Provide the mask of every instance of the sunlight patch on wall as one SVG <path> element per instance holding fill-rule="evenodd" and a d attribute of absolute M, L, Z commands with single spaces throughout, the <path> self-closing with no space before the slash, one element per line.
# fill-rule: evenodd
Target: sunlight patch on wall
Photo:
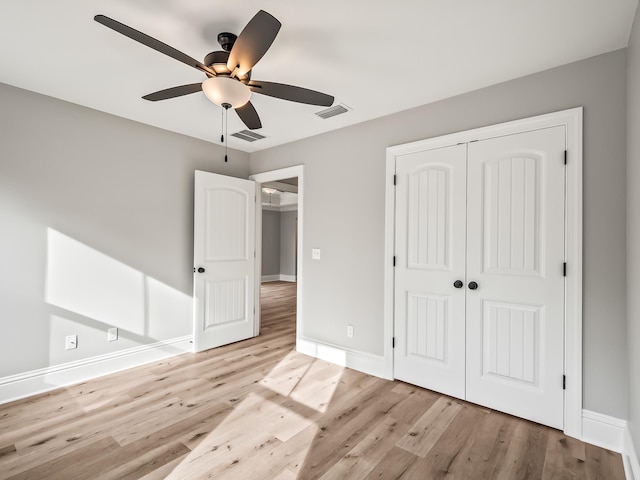
<path fill-rule="evenodd" d="M 147 329 L 145 334 L 153 338 L 173 338 L 191 333 L 192 323 L 192 310 L 193 300 L 192 296 L 183 293 L 151 277 L 146 277 L 147 304 Z"/>
<path fill-rule="evenodd" d="M 145 326 L 145 309 L 144 274 L 49 227 L 47 245 L 46 300 L 50 304 L 113 326 L 126 329 L 137 334 L 144 334 Z"/>

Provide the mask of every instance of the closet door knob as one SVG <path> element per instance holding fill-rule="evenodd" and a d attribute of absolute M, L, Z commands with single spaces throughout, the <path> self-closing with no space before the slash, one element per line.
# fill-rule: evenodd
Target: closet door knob
<path fill-rule="evenodd" d="M 458 289 L 463 287 L 463 282 L 460 280 L 456 280 L 453 284 L 454 287 Z"/>
<path fill-rule="evenodd" d="M 205 272 L 205 268 L 201 267 L 198 267 L 197 272 L 199 273 L 203 273 Z"/>
<path fill-rule="evenodd" d="M 478 288 L 478 284 L 475 282 L 473 281 L 468 284 L 469 289 L 474 290 Z"/>

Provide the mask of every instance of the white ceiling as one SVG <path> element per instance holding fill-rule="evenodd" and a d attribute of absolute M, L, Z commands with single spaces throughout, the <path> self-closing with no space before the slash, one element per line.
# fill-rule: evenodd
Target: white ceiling
<path fill-rule="evenodd" d="M 323 108 L 303 105 L 254 94 L 252 101 L 260 115 L 266 139 L 251 143 L 231 138 L 228 146 L 250 152 L 300 139 L 627 46 L 629 34 L 638 0 L 329 0 L 317 1 L 283 0 L 259 1 L 171 0 L 1 0 L 0 5 L 0 82 L 219 144 L 221 129 L 221 109 L 209 102 L 202 93 L 154 103 L 139 97 L 157 90 L 206 79 L 198 71 L 135 42 L 93 21 L 94 14 L 102 13 L 158 39 L 201 61 L 209 51 L 220 50 L 215 37 L 223 30 L 238 33 L 257 11 L 264 8 L 282 22 L 282 28 L 271 48 L 253 70 L 253 79 L 298 85 L 328 93 L 352 109 L 349 113 L 324 120 L 313 114 Z M 246 128 L 234 114 L 229 116 L 229 134 Z"/>

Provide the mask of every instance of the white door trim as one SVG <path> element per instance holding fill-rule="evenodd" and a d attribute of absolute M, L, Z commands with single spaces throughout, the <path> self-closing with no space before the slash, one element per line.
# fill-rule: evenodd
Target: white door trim
<path fill-rule="evenodd" d="M 296 332 L 296 348 L 299 349 L 302 336 L 303 317 L 302 312 L 303 298 L 302 294 L 303 290 L 304 243 L 303 238 L 304 186 L 303 176 L 304 170 L 304 165 L 299 165 L 252 175 L 248 178 L 256 182 L 256 260 L 255 264 L 256 292 L 256 321 L 255 334 L 259 334 L 260 318 L 260 292 L 262 256 L 262 219 L 261 196 L 261 184 L 293 177 L 298 177 L 298 221 L 297 230 L 298 238 L 297 261 L 297 285 Z"/>
<path fill-rule="evenodd" d="M 578 438 L 582 436 L 582 210 L 582 124 L 583 108 L 579 107 L 567 110 L 461 132 L 387 148 L 386 161 L 385 215 L 384 323 L 384 340 L 385 378 L 393 378 L 393 363 L 394 281 L 393 258 L 395 250 L 395 191 L 393 180 L 396 168 L 396 156 L 441 147 L 555 126 L 562 125 L 566 127 L 566 141 L 568 154 L 566 190 L 565 257 L 567 264 L 567 275 L 565 285 L 565 321 L 564 358 L 567 381 L 564 399 L 564 431 L 567 435 Z"/>

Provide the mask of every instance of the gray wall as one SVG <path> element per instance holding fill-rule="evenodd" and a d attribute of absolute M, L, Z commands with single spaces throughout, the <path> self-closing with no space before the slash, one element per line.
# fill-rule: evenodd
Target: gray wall
<path fill-rule="evenodd" d="M 0 377 L 193 333 L 191 312 L 193 245 L 193 171 L 198 169 L 247 178 L 248 154 L 231 150 L 229 164 L 223 161 L 224 149 L 216 145 L 144 125 L 6 85 L 0 84 L 0 297 Z M 78 350 L 64 351 L 64 335 L 79 334 Z M 106 327 L 119 326 L 120 341 L 106 342 Z"/>
<path fill-rule="evenodd" d="M 280 273 L 283 275 L 292 276 L 296 276 L 296 227 L 297 211 L 282 211 L 280 214 L 281 221 L 280 244 Z"/>
<path fill-rule="evenodd" d="M 295 253 L 296 225 L 297 211 L 279 211 L 263 209 L 262 214 L 262 276 L 281 275 L 296 276 L 295 260 L 296 251 Z"/>
<path fill-rule="evenodd" d="M 627 332 L 629 360 L 629 428 L 639 457 L 640 454 L 640 295 L 640 230 L 640 117 L 640 9 L 638 9 L 631 34 L 628 51 L 628 96 L 627 111 L 628 117 L 627 132 L 628 136 L 627 197 L 627 253 L 628 257 L 627 270 L 627 299 L 628 303 Z"/>
<path fill-rule="evenodd" d="M 281 233 L 281 216 L 279 211 L 275 211 L 263 209 L 262 214 L 262 276 L 280 275 L 280 255 Z"/>
<path fill-rule="evenodd" d="M 303 336 L 377 355 L 383 354 L 383 290 L 384 204 L 386 147 L 455 132 L 579 106 L 584 108 L 584 408 L 622 418 L 627 416 L 626 276 L 625 265 L 626 179 L 626 50 L 621 50 L 518 79 L 375 120 L 267 150 L 250 154 L 250 169 L 252 174 L 304 163 L 305 167 L 304 258 Z M 322 248 L 322 260 L 310 261 L 311 248 Z M 354 324 L 354 339 L 346 339 L 346 324 Z M 326 195 L 326 185 L 332 185 L 332 195 Z"/>

